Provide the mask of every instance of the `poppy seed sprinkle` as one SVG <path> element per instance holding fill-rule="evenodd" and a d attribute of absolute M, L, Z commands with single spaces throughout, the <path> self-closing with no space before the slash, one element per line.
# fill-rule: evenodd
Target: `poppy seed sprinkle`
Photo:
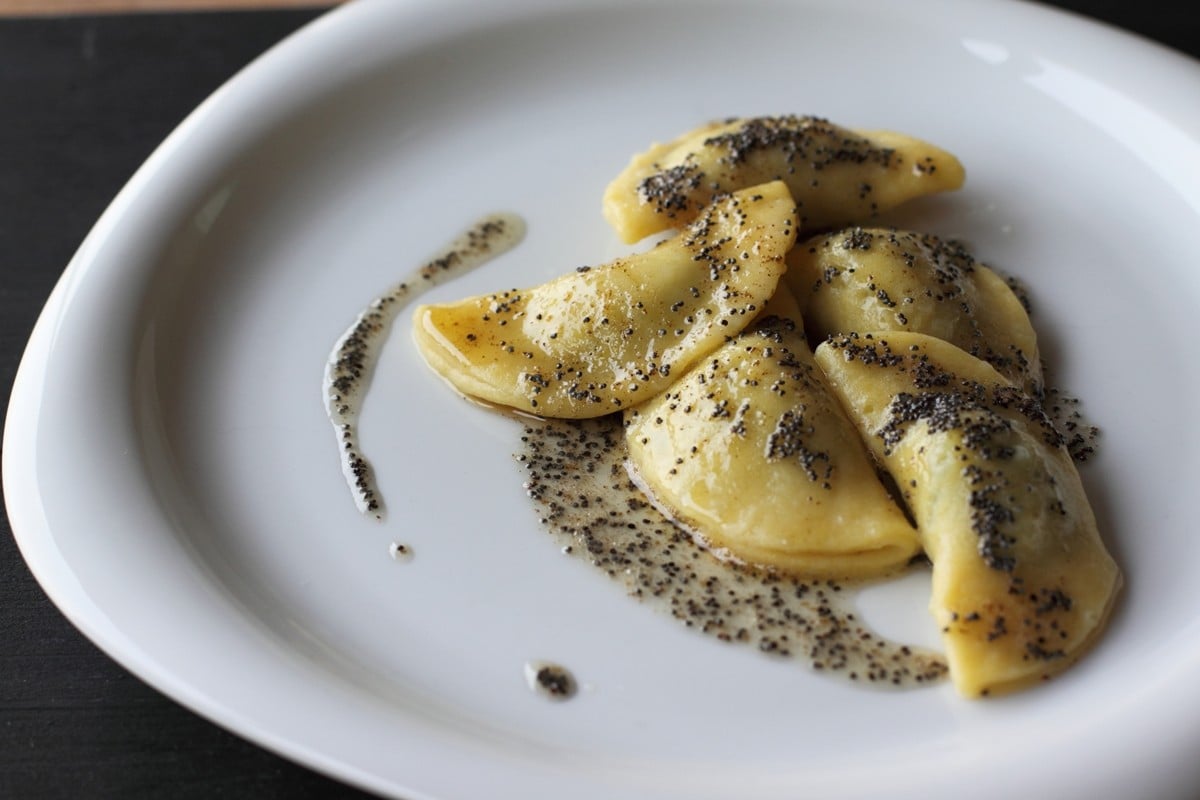
<path fill-rule="evenodd" d="M 947 673 L 947 666 L 938 654 L 889 641 L 866 627 L 855 615 L 853 593 L 842 590 L 855 584 L 799 580 L 723 559 L 698 544 L 691 534 L 652 505 L 627 470 L 624 436 L 619 415 L 579 421 L 527 420 L 516 459 L 525 472 L 524 487 L 543 529 L 557 540 L 563 554 L 586 561 L 621 585 L 630 596 L 679 620 L 684 626 L 731 644 L 748 645 L 765 656 L 794 660 L 822 674 L 882 688 L 915 687 L 939 682 Z"/>

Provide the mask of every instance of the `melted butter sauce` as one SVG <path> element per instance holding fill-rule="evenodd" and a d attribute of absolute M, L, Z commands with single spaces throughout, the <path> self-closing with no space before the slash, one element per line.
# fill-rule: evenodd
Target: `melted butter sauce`
<path fill-rule="evenodd" d="M 415 299 L 431 288 L 476 268 L 514 247 L 524 237 L 525 223 L 518 215 L 499 212 L 480 219 L 433 258 L 369 304 L 335 343 L 326 365 L 323 386 L 325 409 L 336 433 L 343 471 L 359 511 L 382 519 L 384 507 L 370 464 L 363 454 L 358 437 L 358 422 L 364 397 L 380 353 L 396 316 Z"/>
<path fill-rule="evenodd" d="M 947 675 L 947 665 L 938 653 L 889 641 L 868 629 L 857 617 L 854 604 L 855 585 L 796 580 L 716 558 L 652 506 L 627 473 L 623 430 L 618 417 L 584 421 L 526 420 L 519 460 L 526 470 L 525 487 L 544 528 L 558 539 L 564 553 L 586 560 L 623 586 L 630 595 L 680 620 L 685 625 L 726 642 L 747 645 L 771 656 L 799 661 L 817 671 L 839 676 L 853 682 L 884 687 L 911 687 L 936 683 Z"/>

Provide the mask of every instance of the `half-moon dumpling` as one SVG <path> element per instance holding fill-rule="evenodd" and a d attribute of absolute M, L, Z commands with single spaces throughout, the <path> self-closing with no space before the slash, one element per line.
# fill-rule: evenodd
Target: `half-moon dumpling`
<path fill-rule="evenodd" d="M 1038 404 L 984 362 L 939 339 L 915 333 L 887 332 L 833 338 L 818 347 L 815 357 L 870 446 L 900 487 L 918 524 L 922 543 L 933 565 L 931 610 L 942 632 L 952 679 L 962 695 L 974 696 L 1013 689 L 1046 678 L 1070 665 L 1097 635 L 1106 620 L 1120 582 L 1120 572 L 1103 545 L 1076 469 L 1060 435 Z"/>
<path fill-rule="evenodd" d="M 589 418 L 613 412 L 659 393 L 684 369 L 748 326 L 774 292 L 785 268 L 784 255 L 796 240 L 795 205 L 784 183 L 775 182 L 718 198 L 686 229 L 652 249 L 596 267 L 585 267 L 535 288 L 502 292 L 442 305 L 419 306 L 414 315 L 414 340 L 428 365 L 466 396 L 548 417 Z"/>
<path fill-rule="evenodd" d="M 789 291 L 782 285 L 763 314 L 750 328 L 696 364 L 662 395 L 625 412 L 626 440 L 636 479 L 660 507 L 708 545 L 744 561 L 807 578 L 854 578 L 880 575 L 902 567 L 920 550 L 916 532 L 880 481 L 871 457 L 823 378 L 804 337 L 801 318 Z"/>
<path fill-rule="evenodd" d="M 886 229 L 855 228 L 816 237 L 798 245 L 788 254 L 787 281 L 801 305 L 810 334 L 817 342 L 835 334 L 879 330 L 900 330 L 922 333 L 946 340 L 995 367 L 997 371 L 1037 398 L 1042 393 L 1042 373 L 1036 336 L 1022 302 L 1000 276 L 974 259 L 962 244 L 930 234 Z"/>
<path fill-rule="evenodd" d="M 953 155 L 933 145 L 903 134 L 887 131 L 855 132 L 816 117 L 790 115 L 716 121 L 637 155 L 606 189 L 603 201 L 603 214 L 624 241 L 635 242 L 650 234 L 679 226 L 691 219 L 717 195 L 774 180 L 785 180 L 796 201 L 801 231 L 863 222 L 909 199 L 961 187 L 965 170 Z"/>

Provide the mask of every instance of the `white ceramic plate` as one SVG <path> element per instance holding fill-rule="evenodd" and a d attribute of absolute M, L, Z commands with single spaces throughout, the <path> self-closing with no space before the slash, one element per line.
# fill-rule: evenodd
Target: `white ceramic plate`
<path fill-rule="evenodd" d="M 1190 323 L 1200 298 L 1195 256 L 1200 197 L 1200 67 L 1124 34 L 1014 2 L 785 0 L 730 3 L 383 0 L 349 4 L 275 49 L 202 106 L 154 155 L 99 222 L 68 270 L 38 325 L 16 383 L 4 446 L 4 481 L 13 527 L 35 575 L 71 620 L 125 666 L 186 706 L 278 752 L 368 788 L 405 797 L 744 798 L 896 796 L 1176 797 L 1200 787 L 1200 587 L 1192 492 L 1200 480 L 1191 410 L 1200 382 Z M 949 687 L 890 695 L 853 688 L 697 635 L 635 603 L 540 534 L 521 490 L 512 425 L 460 401 L 418 363 L 401 317 L 364 412 L 362 435 L 391 508 L 384 524 L 359 516 L 342 481 L 321 399 L 321 374 L 330 345 L 363 305 L 482 213 L 507 208 L 526 217 L 530 234 L 517 251 L 437 292 L 443 298 L 532 283 L 623 251 L 598 215 L 601 188 L 633 152 L 715 116 L 815 112 L 851 126 L 899 128 L 945 145 L 968 165 L 968 188 L 893 219 L 968 240 L 983 259 L 1027 281 L 1056 382 L 1080 396 L 1105 431 L 1101 456 L 1083 470 L 1107 539 L 1126 570 L 1127 588 L 1106 637 L 1078 667 L 1048 686 L 994 702 L 962 702 Z M 573 668 L 585 689 L 569 703 L 550 703 L 528 692 L 521 669 L 528 658 L 552 658 Z M 926 637 L 921 586 L 907 582 L 877 606 L 899 608 L 900 634 Z M 412 545 L 412 563 L 391 560 L 389 542 Z"/>

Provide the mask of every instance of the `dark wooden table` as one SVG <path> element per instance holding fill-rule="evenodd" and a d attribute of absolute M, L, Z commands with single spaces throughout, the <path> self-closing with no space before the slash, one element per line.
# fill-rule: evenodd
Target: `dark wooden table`
<path fill-rule="evenodd" d="M 291 10 L 18 18 L 0 18 L 0 396 L 4 404 L 27 338 L 42 305 L 76 247 L 114 194 L 158 143 L 202 99 L 259 53 L 322 12 Z M 50 604 L 18 555 L 6 517 L 0 518 L 0 798 L 260 798 L 359 797 L 363 794 L 266 752 L 187 711 L 123 670 L 86 640 Z M 1173 0 L 1056 0 L 1053 4 L 1099 18 L 1200 58 L 1200 24 L 1191 5 Z"/>

